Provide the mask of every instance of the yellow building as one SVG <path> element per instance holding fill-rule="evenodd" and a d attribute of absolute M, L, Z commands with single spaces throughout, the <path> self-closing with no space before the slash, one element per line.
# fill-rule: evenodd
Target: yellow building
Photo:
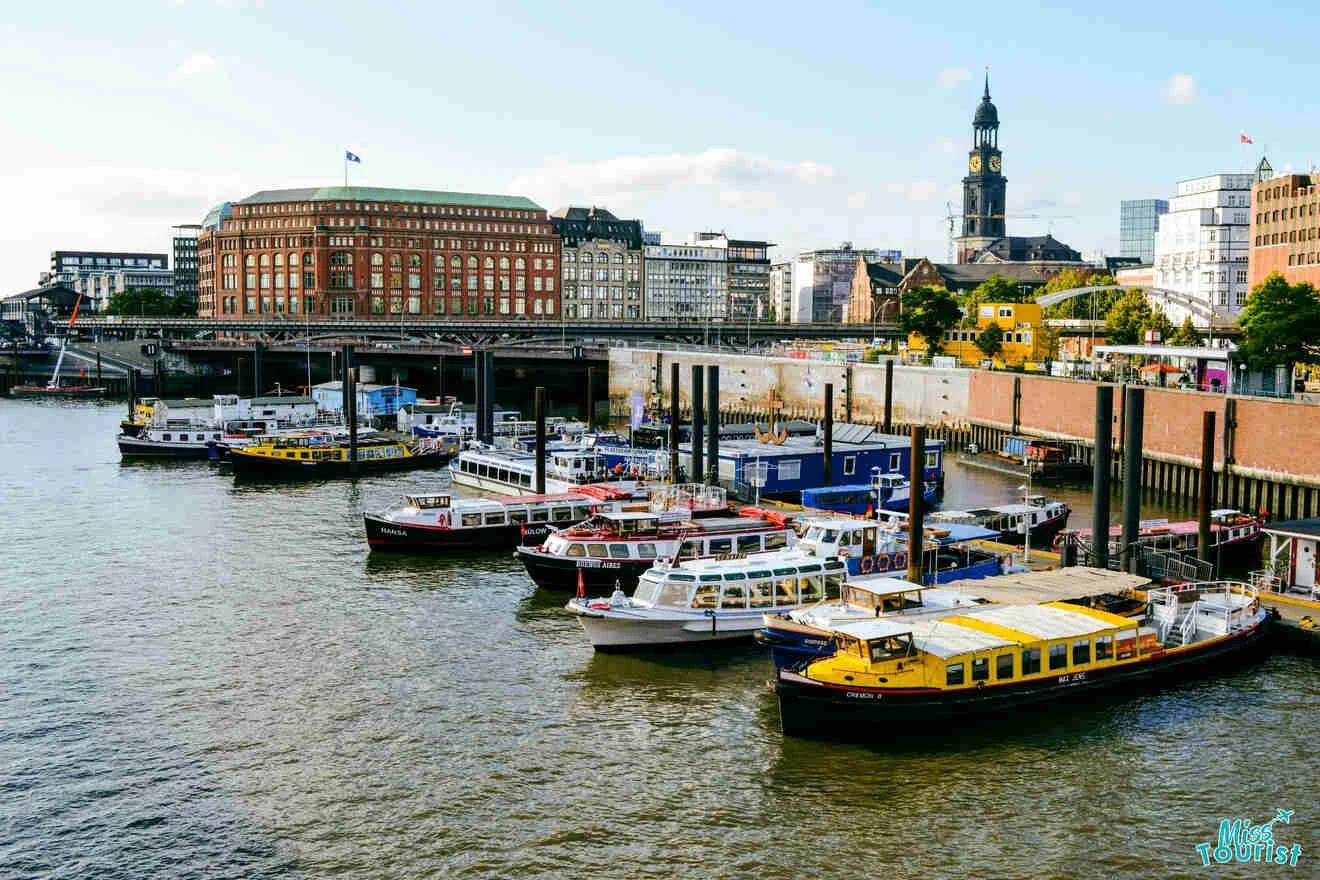
<path fill-rule="evenodd" d="M 999 368 L 1014 367 L 1026 364 L 1039 364 L 1051 355 L 1048 334 L 1043 332 L 1042 307 L 1034 303 L 981 303 L 978 308 L 975 327 L 963 326 L 945 332 L 943 340 L 944 355 L 957 358 L 960 366 L 980 366 L 989 359 L 975 344 L 980 335 L 992 324 L 997 324 L 1003 334 L 1002 348 L 993 359 L 993 366 Z M 921 362 L 926 358 L 928 346 L 921 334 L 910 334 L 907 343 L 909 360 Z"/>

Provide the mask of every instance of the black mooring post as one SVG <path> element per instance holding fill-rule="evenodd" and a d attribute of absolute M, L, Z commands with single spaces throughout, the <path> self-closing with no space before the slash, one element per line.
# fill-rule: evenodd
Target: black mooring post
<path fill-rule="evenodd" d="M 342 396 L 342 411 L 348 427 L 349 445 L 349 474 L 356 474 L 358 469 L 357 417 L 355 369 L 354 364 L 354 345 L 343 345 L 341 354 L 342 368 L 341 382 Z"/>
<path fill-rule="evenodd" d="M 669 459 L 670 484 L 678 483 L 680 417 L 681 419 L 679 390 L 680 376 L 680 365 L 674 362 L 671 366 L 670 393 Z"/>
<path fill-rule="evenodd" d="M 137 368 L 130 368 L 127 373 L 128 420 L 131 422 L 136 420 L 136 404 L 138 400 L 138 383 L 139 377 Z"/>
<path fill-rule="evenodd" d="M 260 341 L 256 341 L 253 345 L 253 397 L 260 397 L 263 393 L 264 353 L 264 343 Z"/>
<path fill-rule="evenodd" d="M 546 494 L 546 436 L 545 413 L 545 387 L 537 386 L 535 390 L 535 406 L 534 410 L 535 424 L 535 493 L 540 494 Z"/>
<path fill-rule="evenodd" d="M 1202 445 L 1198 502 L 1198 537 L 1197 556 L 1201 561 L 1211 562 L 1211 530 L 1210 523 L 1212 500 L 1214 496 L 1214 440 L 1216 417 L 1214 411 L 1204 411 L 1203 415 L 1202 434 Z"/>
<path fill-rule="evenodd" d="M 911 435 L 909 478 L 910 482 L 909 497 L 908 581 L 914 584 L 922 584 L 923 573 L 924 533 L 924 468 L 926 437 L 926 429 L 922 426 L 912 428 Z"/>
<path fill-rule="evenodd" d="M 703 483 L 705 474 L 703 457 L 704 423 L 704 366 L 694 364 L 691 368 L 691 431 L 690 480 L 695 483 Z"/>
<path fill-rule="evenodd" d="M 707 404 L 706 408 L 707 426 L 706 438 L 707 446 L 706 462 L 707 472 L 706 484 L 713 486 L 718 485 L 719 451 L 720 426 L 719 419 L 719 366 L 712 365 L 707 368 L 706 382 L 707 388 Z"/>
<path fill-rule="evenodd" d="M 587 370 L 586 387 L 585 391 L 586 395 L 586 406 L 585 404 L 586 415 L 585 420 L 588 432 L 594 431 L 595 421 L 595 367 L 588 366 Z"/>
<path fill-rule="evenodd" d="M 1113 420 L 1113 386 L 1101 385 L 1096 387 L 1095 424 L 1095 444 L 1093 462 L 1093 521 L 1091 556 L 1093 566 L 1107 569 L 1109 550 L 1109 530 L 1111 487 L 1111 471 Z"/>
<path fill-rule="evenodd" d="M 1127 387 L 1124 415 L 1125 428 L 1123 490 L 1122 556 L 1124 571 L 1134 572 L 1139 553 L 1136 544 L 1139 540 L 1140 510 L 1143 484 L 1142 466 L 1144 416 L 1144 389 Z"/>
<path fill-rule="evenodd" d="M 823 485 L 828 487 L 833 484 L 832 455 L 833 451 L 833 397 L 834 387 L 832 383 L 824 383 L 824 407 L 823 430 L 824 434 Z"/>
<path fill-rule="evenodd" d="M 885 387 L 883 433 L 892 433 L 892 409 L 893 387 L 894 363 L 892 358 L 886 360 L 885 367 Z"/>

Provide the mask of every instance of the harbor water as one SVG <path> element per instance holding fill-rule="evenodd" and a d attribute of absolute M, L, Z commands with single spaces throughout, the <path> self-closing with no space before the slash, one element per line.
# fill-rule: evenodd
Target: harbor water
<path fill-rule="evenodd" d="M 1049 877 L 1316 876 L 1320 858 L 1320 663 L 1286 652 L 1199 682 L 989 723 L 961 733 L 885 734 L 872 746 L 787 740 L 779 731 L 769 658 L 753 645 L 690 653 L 595 655 L 560 594 L 537 591 L 510 555 L 423 557 L 368 554 L 360 514 L 443 482 L 436 471 L 304 484 L 240 483 L 206 463 L 123 463 L 112 441 L 123 406 L 0 402 L 0 877 L 44 878 L 747 877 Z M 1196 846 L 1215 842 L 1221 819 L 1269 820 L 1279 809 L 1296 813 L 1273 828 L 1275 842 L 1304 848 L 1296 868 L 1254 864 L 1204 867 Z M 1011 503 L 1015 479 L 950 463 L 946 505 Z M 1089 525 L 1090 493 L 1046 491 L 1074 504 L 1074 525 Z M 1192 515 L 1151 505 L 1142 516 Z"/>

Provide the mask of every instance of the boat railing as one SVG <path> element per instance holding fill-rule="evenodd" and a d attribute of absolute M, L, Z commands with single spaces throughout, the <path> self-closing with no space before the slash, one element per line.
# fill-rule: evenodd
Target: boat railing
<path fill-rule="evenodd" d="M 1277 593 L 1285 593 L 1283 578 L 1272 569 L 1259 569 L 1249 572 L 1249 583 L 1259 591 Z"/>

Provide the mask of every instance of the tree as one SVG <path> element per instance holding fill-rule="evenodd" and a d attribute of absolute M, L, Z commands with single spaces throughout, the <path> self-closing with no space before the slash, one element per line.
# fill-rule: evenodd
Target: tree
<path fill-rule="evenodd" d="M 962 295 L 960 302 L 966 316 L 966 323 L 975 324 L 978 316 L 979 306 L 983 303 L 1016 303 L 1029 301 L 1031 297 L 1023 293 L 1017 284 L 995 273 L 974 289 Z"/>
<path fill-rule="evenodd" d="M 1106 343 L 1112 345 L 1132 345 L 1141 341 L 1142 332 L 1152 320 L 1152 310 L 1141 291 L 1136 288 L 1124 292 L 1108 311 L 1105 317 L 1105 335 Z"/>
<path fill-rule="evenodd" d="M 1096 317 L 1104 316 L 1123 293 L 1118 290 L 1108 290 L 1074 297 L 1044 308 L 1044 317 L 1048 319 L 1089 319 L 1092 315 L 1092 298 Z M 1067 269 L 1055 276 L 1038 292 L 1037 296 L 1085 287 L 1100 287 L 1113 286 L 1115 282 L 1111 275 L 1103 274 L 1089 274 L 1084 270 Z"/>
<path fill-rule="evenodd" d="M 1169 343 L 1176 346 L 1195 347 L 1202 345 L 1203 338 L 1199 332 L 1194 328 L 1190 316 L 1187 316 L 1181 326 L 1168 339 Z"/>
<path fill-rule="evenodd" d="M 988 358 L 992 359 L 1002 351 L 1004 334 L 1002 330 L 997 323 L 992 322 L 980 333 L 975 341 L 976 347 Z"/>
<path fill-rule="evenodd" d="M 1236 355 L 1254 369 L 1312 362 L 1320 355 L 1320 305 L 1315 288 L 1305 281 L 1291 286 L 1279 273 L 1273 273 L 1251 291 L 1246 306 L 1237 322 L 1245 335 Z"/>
<path fill-rule="evenodd" d="M 189 314 L 188 303 L 181 298 L 166 294 L 158 288 L 130 288 L 113 294 L 106 309 L 106 314 L 129 316 L 177 316 Z"/>
<path fill-rule="evenodd" d="M 915 287 L 903 293 L 901 297 L 901 313 L 899 317 L 899 326 L 907 334 L 918 334 L 926 341 L 929 351 L 933 355 L 943 351 L 943 333 L 958 324 L 962 316 L 957 301 L 947 290 L 941 288 Z"/>

